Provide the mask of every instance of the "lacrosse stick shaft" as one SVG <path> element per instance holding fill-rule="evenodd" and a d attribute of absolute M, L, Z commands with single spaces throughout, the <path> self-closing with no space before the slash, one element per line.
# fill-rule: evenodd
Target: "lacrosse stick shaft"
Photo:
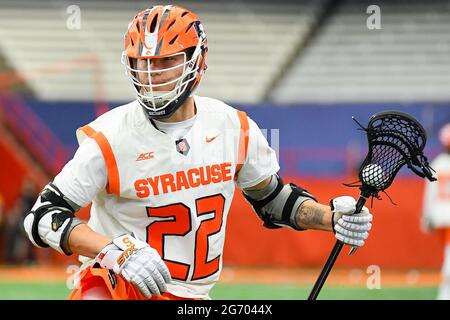
<path fill-rule="evenodd" d="M 337 240 L 324 266 L 309 295 L 308 300 L 316 300 L 316 299 L 326 280 L 333 266 L 343 247 L 343 242 Z M 363 190 L 361 193 L 356 205 L 355 213 L 360 213 L 367 199 L 371 193 L 367 191 Z"/>

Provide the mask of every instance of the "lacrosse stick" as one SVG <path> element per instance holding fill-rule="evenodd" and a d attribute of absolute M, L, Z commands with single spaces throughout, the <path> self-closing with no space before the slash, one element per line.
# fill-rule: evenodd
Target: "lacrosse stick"
<path fill-rule="evenodd" d="M 367 128 L 365 128 L 352 116 L 353 120 L 366 132 L 368 141 L 368 154 L 359 169 L 360 195 L 356 205 L 356 209 L 355 213 L 359 213 L 369 197 L 378 197 L 378 193 L 388 188 L 394 180 L 395 176 L 402 166 L 406 164 L 408 168 L 421 177 L 426 178 L 433 182 L 437 179 L 433 177 L 432 171 L 434 171 L 429 165 L 428 161 L 423 152 L 426 142 L 426 133 L 424 129 L 417 120 L 407 114 L 396 111 L 385 111 L 373 115 L 369 121 Z M 343 246 L 343 242 L 337 240 L 307 300 L 315 300 L 317 297 Z M 349 254 L 352 254 L 356 249 L 352 248 Z"/>

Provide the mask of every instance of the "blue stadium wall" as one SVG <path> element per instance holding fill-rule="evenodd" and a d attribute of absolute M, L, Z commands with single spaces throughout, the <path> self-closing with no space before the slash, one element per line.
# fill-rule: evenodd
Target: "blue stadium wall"
<path fill-rule="evenodd" d="M 366 151 L 366 144 L 364 132 L 358 130 L 358 126 L 352 119 L 353 115 L 361 124 L 366 125 L 371 115 L 381 111 L 390 110 L 397 110 L 411 114 L 422 123 L 428 134 L 427 153 L 431 159 L 441 150 L 437 138 L 437 131 L 444 124 L 450 121 L 450 103 L 419 103 L 403 104 L 389 103 L 367 104 L 302 104 L 280 105 L 265 103 L 255 105 L 233 104 L 237 108 L 246 111 L 249 116 L 257 122 L 261 129 L 266 129 L 268 139 L 272 146 L 276 146 L 276 141 L 271 141 L 273 137 L 279 137 L 279 159 L 283 173 L 317 177 L 340 176 L 349 170 L 348 165 L 349 157 L 363 158 Z M 75 134 L 75 130 L 95 119 L 95 107 L 93 103 L 77 102 L 45 102 L 33 100 L 27 100 L 28 104 L 53 131 L 67 147 L 75 152 L 77 145 Z M 111 103 L 110 108 L 116 107 L 122 103 Z M 406 170 L 402 170 L 402 174 L 407 174 Z"/>

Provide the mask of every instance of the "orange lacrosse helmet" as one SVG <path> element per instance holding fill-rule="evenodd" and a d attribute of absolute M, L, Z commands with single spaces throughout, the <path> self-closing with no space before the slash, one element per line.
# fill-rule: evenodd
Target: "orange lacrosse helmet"
<path fill-rule="evenodd" d="M 439 139 L 441 143 L 445 148 L 450 149 L 450 123 L 448 123 L 441 128 L 439 134 Z"/>
<path fill-rule="evenodd" d="M 157 119 L 169 117 L 191 96 L 198 85 L 206 69 L 207 41 L 205 31 L 196 14 L 185 8 L 173 5 L 158 5 L 138 13 L 130 23 L 125 38 L 125 49 L 122 55 L 122 62 L 126 68 L 126 73 L 132 83 L 139 102 L 149 117 Z M 183 57 L 182 63 L 164 68 L 153 68 L 152 64 L 158 59 L 168 59 L 175 56 Z M 180 75 L 172 79 L 166 78 L 162 81 L 152 81 L 156 75 L 167 74 L 176 69 Z M 138 66 L 138 60 L 144 61 L 144 68 Z"/>

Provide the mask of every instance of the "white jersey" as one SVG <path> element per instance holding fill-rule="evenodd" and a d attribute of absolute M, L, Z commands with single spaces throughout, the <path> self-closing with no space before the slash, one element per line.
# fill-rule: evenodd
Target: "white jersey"
<path fill-rule="evenodd" d="M 450 153 L 441 153 L 432 161 L 430 165 L 436 172 L 437 181 L 433 182 L 426 181 L 425 184 L 423 215 L 432 223 L 434 227 L 441 228 L 445 228 L 450 227 Z"/>
<path fill-rule="evenodd" d="M 86 206 L 92 201 L 89 225 L 93 230 L 110 237 L 132 232 L 158 251 L 170 270 L 173 281 L 167 287 L 170 293 L 182 297 L 209 298 L 208 293 L 218 279 L 221 271 L 227 217 L 236 185 L 240 188 L 253 186 L 280 170 L 275 152 L 269 145 L 256 124 L 243 113 L 215 99 L 193 96 L 197 111 L 194 123 L 183 139 L 175 139 L 159 130 L 149 121 L 136 101 L 111 110 L 76 132 L 80 146 L 73 158 L 55 179 L 55 183 L 68 198 L 81 206 Z M 79 257 L 86 267 L 92 260 L 86 257 Z"/>

